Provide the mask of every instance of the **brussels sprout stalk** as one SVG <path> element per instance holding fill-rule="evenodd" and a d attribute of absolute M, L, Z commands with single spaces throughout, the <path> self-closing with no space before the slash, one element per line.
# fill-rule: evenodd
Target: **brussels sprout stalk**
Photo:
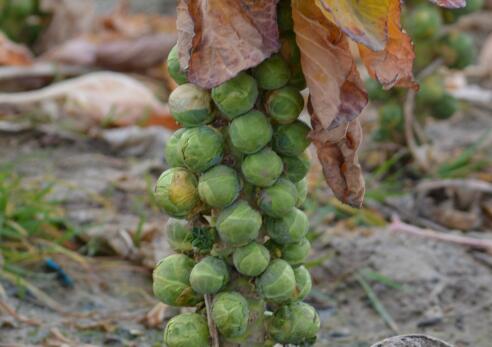
<path fill-rule="evenodd" d="M 285 42 L 281 50 L 254 67 L 209 90 L 194 85 L 179 65 L 178 48 L 173 49 L 168 60 L 169 74 L 179 86 L 171 93 L 169 100 L 171 114 L 182 127 L 169 140 L 165 149 L 167 168 L 157 181 L 154 196 L 156 203 L 170 218 L 164 228 L 170 248 L 176 253 L 158 262 L 153 274 L 153 288 L 155 296 L 167 305 L 191 308 L 192 311 L 175 316 L 167 323 L 164 333 L 164 344 L 168 347 L 272 347 L 275 343 L 304 345 L 316 339 L 319 319 L 315 309 L 302 301 L 310 292 L 312 284 L 309 272 L 303 265 L 312 246 L 307 238 L 308 218 L 301 209 L 307 194 L 306 175 L 309 169 L 309 158 L 305 151 L 309 144 L 310 125 L 298 120 L 306 102 L 300 92 L 304 87 L 295 71 L 300 71 L 300 52 L 291 26 L 289 0 L 280 0 L 279 5 L 279 24 Z M 297 328 L 291 333 L 287 332 L 289 325 Z"/>

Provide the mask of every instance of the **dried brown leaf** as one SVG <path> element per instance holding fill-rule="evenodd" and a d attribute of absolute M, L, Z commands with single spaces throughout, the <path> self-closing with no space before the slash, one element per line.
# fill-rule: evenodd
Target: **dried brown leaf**
<path fill-rule="evenodd" d="M 0 66 L 4 65 L 8 66 L 19 65 L 28 65 L 32 64 L 32 55 L 26 47 L 11 41 L 0 31 Z"/>
<path fill-rule="evenodd" d="M 188 71 L 188 80 L 204 88 L 211 88 L 233 77 L 241 71 L 257 65 L 266 58 L 279 49 L 278 30 L 276 20 L 276 8 L 277 0 L 180 0 L 177 13 L 179 55 L 182 68 Z"/>
<path fill-rule="evenodd" d="M 333 24 L 329 22 L 315 5 L 301 0 L 293 0 L 293 15 L 297 40 L 301 53 L 302 68 L 310 91 L 312 105 L 323 128 L 328 129 L 336 127 L 357 117 L 367 104 L 367 96 L 360 78 L 345 35 Z"/>

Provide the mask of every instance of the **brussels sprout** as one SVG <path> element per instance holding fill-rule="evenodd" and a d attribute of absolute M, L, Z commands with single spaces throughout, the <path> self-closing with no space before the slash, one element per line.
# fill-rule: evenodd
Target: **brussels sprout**
<path fill-rule="evenodd" d="M 185 127 L 194 127 L 210 123 L 214 118 L 214 114 L 212 111 L 210 94 L 206 91 L 195 85 L 190 83 L 186 83 L 179 86 L 170 94 L 168 102 L 171 113 L 178 123 L 179 123 Z"/>
<path fill-rule="evenodd" d="M 290 65 L 291 77 L 289 80 L 288 85 L 292 86 L 296 88 L 301 91 L 305 89 L 307 87 L 305 77 L 302 70 L 302 66 L 300 64 Z"/>
<path fill-rule="evenodd" d="M 265 108 L 267 112 L 272 118 L 276 122 L 280 124 L 289 124 L 293 122 L 298 118 L 304 107 L 304 99 L 300 92 L 295 88 L 291 86 L 287 86 L 270 92 L 266 95 Z"/>
<path fill-rule="evenodd" d="M 164 342 L 167 347 L 210 347 L 209 338 L 210 339 L 207 321 L 204 317 L 196 313 L 183 313 L 172 318 L 167 324 L 164 333 Z"/>
<path fill-rule="evenodd" d="M 420 85 L 420 89 L 416 96 L 416 100 L 419 105 L 433 104 L 439 100 L 443 97 L 445 93 L 445 89 L 443 80 L 441 76 L 437 75 L 431 75 L 423 80 Z"/>
<path fill-rule="evenodd" d="M 188 252 L 193 250 L 192 242 L 193 240 L 193 234 L 191 229 L 188 225 L 186 221 L 170 218 L 167 222 L 165 228 L 168 242 L 171 248 L 172 249 L 177 252 Z"/>
<path fill-rule="evenodd" d="M 296 207 L 301 207 L 304 203 L 307 197 L 308 193 L 308 186 L 307 179 L 305 178 L 300 181 L 296 183 L 297 197 L 296 203 Z"/>
<path fill-rule="evenodd" d="M 242 72 L 235 77 L 212 89 L 211 96 L 218 108 L 227 118 L 231 120 L 240 115 L 243 114 L 252 109 L 258 96 L 258 90 L 256 80 L 245 72 Z"/>
<path fill-rule="evenodd" d="M 270 142 L 273 132 L 272 126 L 264 114 L 258 111 L 251 111 L 233 120 L 229 127 L 229 135 L 233 146 L 241 152 L 247 154 L 251 154 L 257 152 Z"/>
<path fill-rule="evenodd" d="M 198 186 L 198 190 L 201 200 L 210 206 L 216 208 L 223 208 L 233 203 L 239 195 L 241 188 L 239 178 L 235 170 L 225 165 L 219 165 L 210 169 L 200 176 Z"/>
<path fill-rule="evenodd" d="M 294 344 L 299 345 L 307 342 L 311 342 L 316 336 L 320 328 L 320 321 L 319 316 L 315 309 L 308 304 L 301 302 L 296 302 L 280 307 L 274 314 L 273 318 L 270 323 L 269 332 L 276 342 L 283 344 Z"/>
<path fill-rule="evenodd" d="M 179 85 L 186 83 L 187 83 L 187 77 L 185 73 L 181 70 L 180 66 L 178 52 L 178 48 L 176 44 L 170 51 L 168 55 L 167 62 L 167 66 L 169 75 L 173 78 L 175 82 Z"/>
<path fill-rule="evenodd" d="M 229 274 L 226 263 L 222 259 L 211 256 L 207 256 L 194 266 L 189 277 L 190 283 L 194 291 L 201 294 L 212 294 L 216 293 L 226 285 L 229 279 Z"/>
<path fill-rule="evenodd" d="M 266 223 L 266 230 L 269 236 L 276 242 L 283 245 L 290 243 L 295 243 L 300 241 L 304 238 L 308 231 L 309 226 L 307 217 L 301 210 L 294 208 L 281 218 L 267 218 Z"/>
<path fill-rule="evenodd" d="M 286 177 L 294 183 L 298 182 L 304 178 L 307 174 L 309 170 L 310 166 L 310 161 L 308 156 L 306 152 L 305 152 L 298 156 L 286 156 L 282 157 L 284 168 L 284 173 Z"/>
<path fill-rule="evenodd" d="M 290 71 L 289 67 L 282 57 L 278 55 L 273 55 L 273 56 L 265 60 L 260 64 L 253 69 L 253 75 L 256 79 L 259 87 L 266 90 L 271 90 L 280 88 L 287 84 L 290 78 Z"/>
<path fill-rule="evenodd" d="M 196 177 L 190 172 L 183 168 L 172 168 L 163 172 L 156 183 L 154 194 L 155 201 L 159 207 L 164 209 L 166 213 L 173 217 L 180 218 L 187 216 L 195 207 L 199 202 L 199 198 L 197 188 L 198 183 Z"/>
<path fill-rule="evenodd" d="M 281 174 L 283 170 L 283 164 L 281 158 L 273 151 L 269 148 L 265 148 L 257 153 L 247 156 L 243 161 L 241 168 L 243 175 L 248 182 L 259 187 L 268 187 L 274 184 Z"/>
<path fill-rule="evenodd" d="M 280 38 L 281 47 L 279 53 L 284 60 L 290 65 L 299 64 L 301 59 L 301 53 L 296 41 L 296 35 L 292 32 L 287 32 L 282 34 Z"/>
<path fill-rule="evenodd" d="M 294 268 L 294 272 L 296 283 L 296 289 L 295 291 L 296 295 L 294 299 L 296 301 L 300 301 L 304 299 L 310 292 L 312 288 L 312 281 L 311 276 L 309 272 L 305 266 L 301 266 Z"/>
<path fill-rule="evenodd" d="M 217 130 L 208 126 L 203 126 L 195 128 L 187 129 L 185 133 L 181 136 L 177 146 L 180 159 L 187 168 L 194 172 L 202 172 L 217 164 L 222 160 L 223 154 L 224 140 L 222 134 Z"/>
<path fill-rule="evenodd" d="M 225 242 L 234 246 L 240 246 L 244 245 L 258 237 L 259 232 L 262 222 L 261 215 L 257 211 L 250 207 L 246 201 L 239 201 L 225 209 L 217 216 L 216 227 L 220 238 Z"/>
<path fill-rule="evenodd" d="M 444 37 L 439 45 L 438 50 L 447 66 L 456 69 L 463 69 L 473 63 L 476 56 L 476 52 L 472 36 L 468 34 L 460 32 L 452 32 Z"/>
<path fill-rule="evenodd" d="M 432 110 L 431 115 L 436 119 L 442 120 L 447 119 L 454 115 L 459 109 L 459 104 L 457 99 L 453 96 L 445 92 L 445 95 L 434 104 L 432 106 Z"/>
<path fill-rule="evenodd" d="M 216 325 L 219 332 L 225 337 L 232 338 L 244 335 L 248 327 L 249 313 L 248 301 L 240 294 L 236 292 L 222 292 L 215 297 L 212 306 L 212 318 Z"/>
<path fill-rule="evenodd" d="M 391 101 L 381 107 L 379 111 L 379 120 L 380 132 L 381 140 L 393 139 L 394 140 L 403 132 L 404 126 L 404 122 L 403 109 L 397 102 Z"/>
<path fill-rule="evenodd" d="M 390 99 L 391 97 L 391 92 L 389 91 L 385 91 L 379 82 L 371 78 L 367 78 L 364 82 L 366 90 L 368 94 L 369 99 L 372 101 L 386 101 Z"/>
<path fill-rule="evenodd" d="M 298 156 L 309 146 L 310 142 L 308 135 L 310 131 L 310 127 L 300 120 L 297 120 L 290 124 L 277 126 L 273 135 L 273 149 L 279 154 L 287 156 Z"/>
<path fill-rule="evenodd" d="M 274 259 L 260 277 L 258 277 L 256 281 L 257 289 L 261 296 L 266 300 L 275 303 L 280 303 L 285 302 L 291 299 L 295 296 L 295 276 L 292 267 L 285 261 L 281 259 Z"/>
<path fill-rule="evenodd" d="M 270 261 L 270 254 L 267 248 L 264 246 L 255 242 L 252 242 L 247 245 L 236 249 L 233 254 L 233 262 L 235 267 L 238 272 L 244 275 L 249 276 L 258 276 L 265 270 L 268 265 Z"/>
<path fill-rule="evenodd" d="M 185 165 L 182 162 L 178 152 L 177 147 L 179 140 L 186 130 L 186 129 L 182 128 L 177 130 L 169 139 L 166 144 L 164 151 L 165 157 L 167 164 L 171 167 L 181 167 Z"/>
<path fill-rule="evenodd" d="M 439 9 L 433 6 L 425 4 L 423 4 L 416 7 L 412 13 L 408 16 L 408 20 L 405 27 L 414 39 L 429 39 L 436 38 L 439 34 L 441 30 L 442 26 L 442 19 L 441 14 Z"/>
<path fill-rule="evenodd" d="M 436 55 L 436 44 L 434 40 L 420 39 L 422 40 L 415 40 L 414 42 L 415 58 L 414 63 L 414 67 L 418 72 L 426 67 L 435 59 Z"/>
<path fill-rule="evenodd" d="M 311 247 L 311 243 L 305 238 L 300 241 L 296 243 L 290 243 L 282 246 L 282 258 L 286 261 L 293 266 L 297 266 L 303 264 L 306 258 L 309 254 Z"/>
<path fill-rule="evenodd" d="M 153 291 L 155 296 L 164 303 L 173 306 L 193 306 L 202 300 L 202 297 L 191 288 L 189 278 L 192 270 L 195 264 L 193 260 L 187 256 L 182 254 L 175 254 L 167 257 L 159 262 L 153 272 Z"/>
<path fill-rule="evenodd" d="M 293 23 L 292 14 L 291 1 L 289 0 L 281 0 L 278 2 L 277 9 L 277 21 L 279 29 L 280 32 L 284 32 L 293 30 Z"/>
<path fill-rule="evenodd" d="M 275 184 L 261 191 L 258 200 L 258 205 L 262 212 L 271 217 L 275 217 L 280 218 L 289 212 L 295 205 L 297 197 L 297 191 L 294 183 L 284 178 L 280 178 Z"/>

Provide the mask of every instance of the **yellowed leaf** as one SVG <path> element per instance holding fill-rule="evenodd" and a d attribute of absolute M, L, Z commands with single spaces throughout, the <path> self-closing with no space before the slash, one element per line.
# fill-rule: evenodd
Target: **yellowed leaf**
<path fill-rule="evenodd" d="M 366 46 L 375 51 L 379 51 L 385 49 L 387 38 L 387 21 L 388 17 L 390 0 L 315 0 L 317 5 L 329 20 L 336 24 L 341 30 L 353 40 Z"/>
<path fill-rule="evenodd" d="M 407 34 L 402 31 L 400 20 L 401 8 L 400 0 L 390 0 L 390 10 L 388 14 L 388 39 L 387 44 L 384 50 L 376 52 L 363 45 L 359 44 L 359 50 L 363 61 L 371 77 L 377 80 L 387 89 L 397 86 L 418 89 L 418 86 L 413 77 L 413 63 L 415 56 L 411 39 Z"/>

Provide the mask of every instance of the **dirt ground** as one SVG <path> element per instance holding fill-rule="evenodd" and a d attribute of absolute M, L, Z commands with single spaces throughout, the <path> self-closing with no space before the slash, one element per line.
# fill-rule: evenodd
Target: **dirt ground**
<path fill-rule="evenodd" d="M 156 176 L 164 168 L 160 155 L 162 144 L 168 134 L 165 130 L 137 130 L 133 143 L 125 145 L 114 140 L 118 131 L 109 131 L 98 139 L 65 136 L 44 130 L 29 130 L 18 132 L 3 132 L 0 137 L 0 164 L 7 164 L 28 181 L 49 180 L 55 182 L 51 197 L 62 202 L 68 217 L 81 228 L 80 240 L 97 240 L 95 252 L 101 256 L 76 258 L 64 254 L 54 258 L 74 280 L 73 288 L 64 287 L 51 275 L 29 278 L 30 282 L 47 294 L 52 300 L 43 301 L 8 281 L 0 280 L 5 290 L 8 304 L 29 320 L 22 322 L 8 315 L 0 316 L 0 346 L 63 346 L 80 345 L 111 346 L 158 346 L 164 324 L 159 320 L 174 313 L 172 309 L 159 307 L 151 292 L 150 272 L 154 263 L 169 252 L 165 244 L 162 227 L 165 217 L 149 206 L 148 190 Z M 458 346 L 489 347 L 492 338 L 492 256 L 449 244 L 389 232 L 384 228 L 345 228 L 342 224 L 315 226 L 324 234 L 315 244 L 312 259 L 332 254 L 313 269 L 314 289 L 308 300 L 318 308 L 322 319 L 322 331 L 316 346 L 351 347 L 369 346 L 385 337 L 403 333 L 421 332 L 443 339 Z M 360 282 L 360 271 L 371 271 L 391 279 L 390 283 L 366 280 L 394 322 L 391 328 L 375 310 Z M 141 234 L 139 243 L 132 241 L 138 229 Z M 33 270 L 44 272 L 37 265 Z"/>

